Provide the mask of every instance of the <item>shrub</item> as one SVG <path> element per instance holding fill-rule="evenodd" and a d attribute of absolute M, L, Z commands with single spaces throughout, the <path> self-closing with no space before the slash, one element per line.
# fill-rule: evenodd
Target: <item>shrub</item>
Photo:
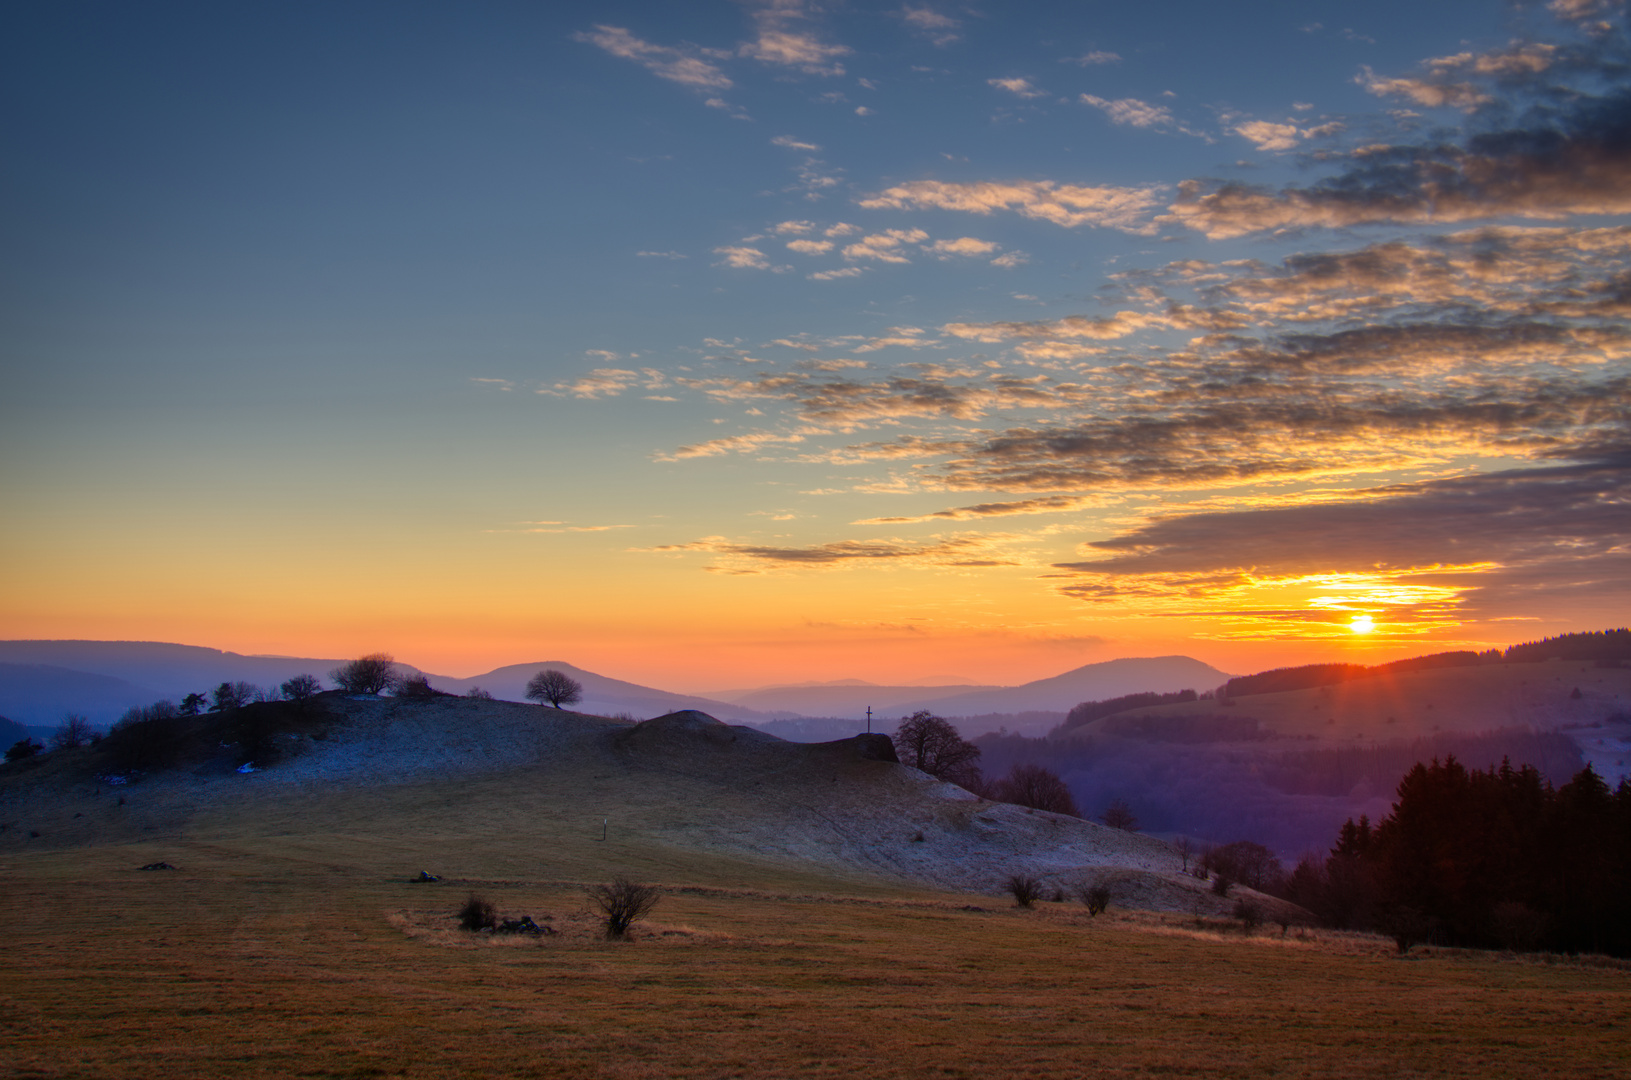
<path fill-rule="evenodd" d="M 1211 891 L 1221 897 L 1226 897 L 1234 883 L 1230 877 L 1222 871 L 1217 871 L 1212 879 Z"/>
<path fill-rule="evenodd" d="M 462 929 L 473 931 L 492 930 L 497 926 L 497 910 L 490 902 L 472 892 L 457 914 Z"/>
<path fill-rule="evenodd" d="M 1515 951 L 1533 951 L 1546 938 L 1549 921 L 1545 914 L 1534 910 L 1521 902 L 1507 901 L 1496 905 L 1491 913 L 1491 927 L 1497 937 L 1507 949 Z"/>
<path fill-rule="evenodd" d="M 1109 888 L 1100 884 L 1084 888 L 1080 891 L 1080 898 L 1087 907 L 1090 915 L 1095 917 L 1107 909 L 1111 896 Z"/>
<path fill-rule="evenodd" d="M 606 916 L 606 934 L 609 939 L 620 939 L 625 937 L 630 926 L 650 912 L 660 899 L 661 893 L 656 887 L 636 883 L 618 875 L 610 884 L 593 886 L 587 890 L 590 898 Z"/>
<path fill-rule="evenodd" d="M 1256 929 L 1263 922 L 1263 912 L 1257 904 L 1247 899 L 1242 899 L 1237 902 L 1233 911 L 1233 917 L 1240 921 L 1244 930 L 1249 933 Z"/>
<path fill-rule="evenodd" d="M 300 674 L 282 683 L 280 688 L 285 698 L 293 701 L 302 702 L 314 696 L 321 691 L 321 684 L 317 677 L 309 674 Z"/>
<path fill-rule="evenodd" d="M 437 692 L 430 685 L 426 676 L 421 672 L 402 678 L 397 685 L 395 693 L 399 697 L 423 700 L 436 696 Z"/>
<path fill-rule="evenodd" d="M 1010 875 L 1005 887 L 1014 897 L 1018 906 L 1029 909 L 1041 896 L 1041 882 L 1033 876 L 1021 874 Z"/>
<path fill-rule="evenodd" d="M 345 693 L 377 695 L 396 686 L 398 679 L 394 667 L 394 658 L 387 653 L 373 653 L 349 662 L 331 671 L 331 677 Z"/>
<path fill-rule="evenodd" d="M 493 694 L 478 686 L 471 686 L 465 696 L 468 698 L 478 700 L 493 700 Z"/>
<path fill-rule="evenodd" d="M 35 743 L 30 737 L 26 737 L 11 746 L 5 753 L 5 759 L 8 763 L 32 757 L 44 748 L 43 744 Z"/>

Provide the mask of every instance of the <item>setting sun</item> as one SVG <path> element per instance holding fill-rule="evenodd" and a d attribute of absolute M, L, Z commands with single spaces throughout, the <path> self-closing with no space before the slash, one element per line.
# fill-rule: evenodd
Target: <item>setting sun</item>
<path fill-rule="evenodd" d="M 1350 626 L 1351 631 L 1356 634 L 1368 634 L 1376 628 L 1373 618 L 1368 615 L 1355 615 L 1351 621 Z"/>

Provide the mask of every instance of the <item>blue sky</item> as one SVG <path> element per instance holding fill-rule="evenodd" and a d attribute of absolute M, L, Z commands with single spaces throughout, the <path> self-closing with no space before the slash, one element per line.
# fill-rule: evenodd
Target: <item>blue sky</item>
<path fill-rule="evenodd" d="M 820 4 L 782 3 L 479 5 L 42 4 L 6 15 L 0 281 L 6 585 L 0 632 L 13 637 L 139 637 L 281 653 L 390 647 L 413 663 L 471 670 L 545 653 L 620 673 L 724 685 L 753 673 L 911 678 L 980 656 L 1017 680 L 1116 655 L 1186 652 L 1236 670 L 1283 661 L 1490 645 L 1609 623 L 1625 606 L 1626 309 L 1626 53 L 1624 4 Z"/>

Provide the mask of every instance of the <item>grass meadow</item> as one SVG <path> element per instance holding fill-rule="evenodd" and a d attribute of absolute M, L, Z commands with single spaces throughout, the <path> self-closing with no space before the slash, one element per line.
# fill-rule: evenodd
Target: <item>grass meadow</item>
<path fill-rule="evenodd" d="M 1180 915 L 1112 910 L 1093 920 L 1081 905 L 1047 903 L 1022 911 L 1002 897 L 914 892 L 688 855 L 681 866 L 634 859 L 667 895 L 629 942 L 600 939 L 579 880 L 463 880 L 423 886 L 381 874 L 345 836 L 219 841 L 189 840 L 8 852 L 0 861 L 5 937 L 0 976 L 0 1075 L 26 1077 L 655 1077 L 1512 1076 L 1623 1077 L 1631 1074 L 1631 972 L 1625 965 L 1425 949 L 1401 958 L 1381 939 L 1265 928 L 1254 934 Z M 546 938 L 495 938 L 457 930 L 452 914 L 473 889 L 510 915 L 529 914 L 560 929 Z M 178 865 L 176 872 L 136 869 L 158 859 Z"/>

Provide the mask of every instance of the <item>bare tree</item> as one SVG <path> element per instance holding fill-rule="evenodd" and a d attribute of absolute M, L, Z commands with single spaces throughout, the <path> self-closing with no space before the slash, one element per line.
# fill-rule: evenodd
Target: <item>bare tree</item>
<path fill-rule="evenodd" d="M 1111 803 L 1101 816 L 1103 823 L 1110 827 L 1127 831 L 1136 831 L 1138 827 L 1138 822 L 1129 805 L 1123 800 L 1118 798 Z"/>
<path fill-rule="evenodd" d="M 915 767 L 936 777 L 967 787 L 981 785 L 980 771 L 975 763 L 982 753 L 977 746 L 963 739 L 954 726 L 944 719 L 925 710 L 921 710 L 903 719 L 893 738 L 897 754 L 901 763 Z"/>
<path fill-rule="evenodd" d="M 1173 845 L 1175 849 L 1181 856 L 1183 872 L 1187 873 L 1189 869 L 1189 861 L 1196 853 L 1196 846 L 1193 840 L 1184 834 L 1174 840 Z"/>
<path fill-rule="evenodd" d="M 396 686 L 399 679 L 394 667 L 394 657 L 381 651 L 361 657 L 333 670 L 331 676 L 341 689 L 350 694 L 368 694 L 377 695 Z"/>
<path fill-rule="evenodd" d="M 281 684 L 281 689 L 284 696 L 290 700 L 302 702 L 322 691 L 320 681 L 314 676 L 310 674 L 299 674 Z"/>
<path fill-rule="evenodd" d="M 1058 775 L 1044 766 L 1015 765 L 1008 775 L 993 786 L 994 800 L 1077 817 L 1081 817 L 1080 812 L 1068 788 Z"/>
<path fill-rule="evenodd" d="M 50 743 L 54 749 L 76 749 L 91 742 L 94 732 L 85 716 L 68 712 L 64 718 L 64 722 L 54 730 Z"/>
<path fill-rule="evenodd" d="M 607 917 L 607 938 L 619 939 L 625 936 L 630 925 L 650 912 L 662 896 L 656 887 L 636 883 L 618 875 L 610 884 L 592 886 L 586 892 Z"/>
<path fill-rule="evenodd" d="M 535 675 L 526 686 L 525 697 L 540 703 L 547 702 L 558 710 L 562 705 L 576 703 L 582 699 L 583 688 L 581 684 L 564 673 L 556 669 L 547 669 Z"/>
<path fill-rule="evenodd" d="M 231 711 L 250 703 L 255 698 L 257 688 L 251 684 L 241 681 L 237 682 L 222 682 L 212 693 L 211 712 L 220 712 Z"/>

